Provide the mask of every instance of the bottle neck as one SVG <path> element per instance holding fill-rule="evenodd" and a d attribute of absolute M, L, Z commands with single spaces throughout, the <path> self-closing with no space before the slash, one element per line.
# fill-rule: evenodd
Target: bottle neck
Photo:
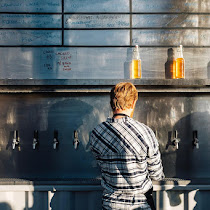
<path fill-rule="evenodd" d="M 183 58 L 183 50 L 182 45 L 180 45 L 179 52 L 179 58 Z"/>
<path fill-rule="evenodd" d="M 140 59 L 139 50 L 138 45 L 136 45 L 134 50 L 133 53 L 133 59 L 137 59 L 136 60 Z"/>

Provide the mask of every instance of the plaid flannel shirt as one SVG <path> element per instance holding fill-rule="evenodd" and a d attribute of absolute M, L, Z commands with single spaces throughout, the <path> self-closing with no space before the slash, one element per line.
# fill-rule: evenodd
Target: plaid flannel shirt
<path fill-rule="evenodd" d="M 152 186 L 152 180 L 161 180 L 164 176 L 160 155 L 158 142 L 152 130 L 147 126 L 127 116 L 119 119 L 109 118 L 104 122 L 100 124 L 91 132 L 90 145 L 92 151 L 101 169 L 102 175 L 102 179 L 101 183 L 104 189 L 103 198 L 103 203 L 109 210 L 108 205 L 112 210 L 117 205 L 122 205 L 116 209 L 132 209 L 131 206 L 145 205 L 146 199 L 145 194 Z"/>

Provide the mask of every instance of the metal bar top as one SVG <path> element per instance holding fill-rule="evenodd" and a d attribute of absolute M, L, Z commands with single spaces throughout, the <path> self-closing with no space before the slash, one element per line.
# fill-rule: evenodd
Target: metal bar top
<path fill-rule="evenodd" d="M 34 85 L 38 86 L 59 85 L 80 86 L 102 86 L 100 85 L 107 86 L 114 85 L 119 82 L 125 82 L 125 81 L 133 83 L 135 85 L 156 86 L 190 86 L 194 87 L 199 86 L 210 86 L 210 79 L 126 79 L 128 80 L 122 79 L 70 79 L 33 79 L 29 78 L 31 79 L 0 79 L 0 86 L 10 85 L 15 86 Z"/>

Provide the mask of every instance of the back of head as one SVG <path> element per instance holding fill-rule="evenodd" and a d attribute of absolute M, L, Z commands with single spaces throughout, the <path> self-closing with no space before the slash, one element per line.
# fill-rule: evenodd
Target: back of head
<path fill-rule="evenodd" d="M 138 98 L 138 93 L 135 86 L 131 83 L 127 82 L 123 82 L 116 84 L 112 89 L 110 95 L 110 104 L 113 110 L 123 110 L 131 108 L 134 101 L 136 101 Z"/>

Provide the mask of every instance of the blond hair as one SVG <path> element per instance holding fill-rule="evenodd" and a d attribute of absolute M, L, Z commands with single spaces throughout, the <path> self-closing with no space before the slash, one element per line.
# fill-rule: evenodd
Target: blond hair
<path fill-rule="evenodd" d="M 133 102 L 137 100 L 138 98 L 138 93 L 135 86 L 131 83 L 127 82 L 122 82 L 117 84 L 111 89 L 110 98 L 110 104 L 112 109 L 115 110 L 123 110 L 131 108 L 133 104 Z"/>

